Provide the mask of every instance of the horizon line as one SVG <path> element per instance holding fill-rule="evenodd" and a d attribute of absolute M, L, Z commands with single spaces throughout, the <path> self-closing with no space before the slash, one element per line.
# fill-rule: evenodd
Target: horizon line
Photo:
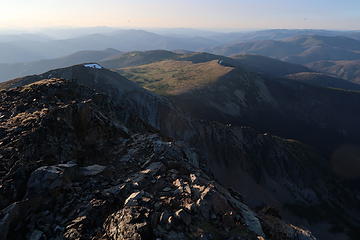
<path fill-rule="evenodd" d="M 279 27 L 261 28 L 225 28 L 197 27 L 196 28 L 190 27 L 158 27 L 154 26 L 150 27 L 132 26 L 111 26 L 105 25 L 83 26 L 73 26 L 60 25 L 56 26 L 31 27 L 6 27 L 0 28 L 0 32 L 3 31 L 24 31 L 28 32 L 46 30 L 59 30 L 82 29 L 93 29 L 100 28 L 107 29 L 105 28 L 112 29 L 139 30 L 152 30 L 150 29 L 157 30 L 155 29 L 162 30 L 185 30 L 218 31 L 256 31 L 277 30 L 313 30 L 336 31 L 360 31 L 360 28 L 353 29 L 351 28 L 305 28 L 301 27 L 297 28 L 283 28 Z"/>

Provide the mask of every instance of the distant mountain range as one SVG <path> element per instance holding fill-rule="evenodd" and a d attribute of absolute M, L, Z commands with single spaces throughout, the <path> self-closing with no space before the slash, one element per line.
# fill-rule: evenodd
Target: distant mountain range
<path fill-rule="evenodd" d="M 237 54 L 255 54 L 262 55 L 300 64 L 307 64 L 318 61 L 325 60 L 353 60 L 360 59 L 360 41 L 350 38 L 339 36 L 333 37 L 314 35 L 309 36 L 305 35 L 306 36 L 299 36 L 282 40 L 264 40 L 244 42 L 216 47 L 207 50 L 210 52 L 217 54 L 229 56 Z"/>
<path fill-rule="evenodd" d="M 2 53 L 0 57 L 0 63 L 9 63 L 40 60 L 46 58 L 55 58 L 71 54 L 77 51 L 90 50 L 100 50 L 108 48 L 114 48 L 125 51 L 161 49 L 174 50 L 179 49 L 190 50 L 194 50 L 206 47 L 210 47 L 219 43 L 217 41 L 200 37 L 170 37 L 157 34 L 140 30 L 117 30 L 119 31 L 103 34 L 92 34 L 68 39 L 58 40 L 51 40 L 44 41 L 43 39 L 39 40 L 24 38 L 13 39 L 9 38 L 8 41 L 1 42 L 1 35 L 0 38 L 0 49 Z"/>
<path fill-rule="evenodd" d="M 216 39 L 224 43 L 234 43 L 250 41 L 267 40 L 282 40 L 287 38 L 291 38 L 299 36 L 305 36 L 314 35 L 334 37 L 335 36 L 342 36 L 360 40 L 360 31 L 334 31 L 326 30 L 304 29 L 272 29 L 270 30 L 249 31 L 245 32 L 236 32 L 219 34 L 215 34 L 211 36 L 212 39 Z"/>
<path fill-rule="evenodd" d="M 190 29 L 154 29 L 153 32 L 141 30 L 129 30 L 106 28 L 101 28 L 83 29 L 79 29 L 47 30 L 39 34 L 4 34 L 0 35 L 0 51 L 1 49 L 0 63 L 9 63 L 35 61 L 45 59 L 51 59 L 65 56 L 78 51 L 89 50 L 100 50 L 108 48 L 114 48 L 123 51 L 138 51 L 162 49 L 169 50 L 175 50 L 180 49 L 194 51 L 204 50 L 218 46 L 258 40 L 282 40 L 286 38 L 291 38 L 303 35 L 342 36 L 360 40 L 360 32 L 354 31 L 301 30 L 293 30 L 281 29 L 257 31 L 223 33 Z M 61 39 L 55 36 L 63 36 Z M 224 55 L 224 53 L 218 52 L 216 53 Z M 53 36 L 49 38 L 46 34 Z"/>

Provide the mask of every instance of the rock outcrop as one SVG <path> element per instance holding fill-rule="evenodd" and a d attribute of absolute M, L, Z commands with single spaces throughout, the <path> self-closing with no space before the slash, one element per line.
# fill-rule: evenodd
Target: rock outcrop
<path fill-rule="evenodd" d="M 33 240 L 48 239 L 132 239 L 263 239 L 316 239 L 307 231 L 284 222 L 280 218 L 264 213 L 257 213 L 246 204 L 240 195 L 220 185 L 214 178 L 199 167 L 200 154 L 182 142 L 178 142 L 163 136 L 123 106 L 115 104 L 105 95 L 71 81 L 59 79 L 48 79 L 13 89 L 1 91 L 0 153 L 1 158 L 0 179 L 0 239 L 29 239 Z M 125 115 L 128 122 L 121 120 Z"/>

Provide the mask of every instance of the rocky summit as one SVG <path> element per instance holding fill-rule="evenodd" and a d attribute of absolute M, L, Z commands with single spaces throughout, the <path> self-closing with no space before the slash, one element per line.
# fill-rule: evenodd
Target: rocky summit
<path fill-rule="evenodd" d="M 166 136 L 131 111 L 129 106 L 115 102 L 105 94 L 71 80 L 53 78 L 42 80 L 0 92 L 0 209 L 0 239 L 29 239 L 33 240 L 60 239 L 77 240 L 82 239 L 122 240 L 213 239 L 235 239 L 312 240 L 316 239 L 310 232 L 283 220 L 277 210 L 272 208 L 252 209 L 239 193 L 222 185 L 214 179 L 213 175 L 204 165 L 202 155 L 183 141 L 178 142 L 172 138 Z"/>

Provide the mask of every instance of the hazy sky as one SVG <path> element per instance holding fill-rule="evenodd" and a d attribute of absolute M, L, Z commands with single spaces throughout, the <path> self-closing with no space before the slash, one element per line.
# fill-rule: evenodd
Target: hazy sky
<path fill-rule="evenodd" d="M 58 26 L 103 26 L 126 27 L 181 27 L 204 28 L 244 28 L 248 29 L 259 28 L 316 28 L 339 29 L 360 29 L 360 0 L 1 0 L 0 13 L 0 28 L 10 28 L 15 27 L 20 28 Z"/>

